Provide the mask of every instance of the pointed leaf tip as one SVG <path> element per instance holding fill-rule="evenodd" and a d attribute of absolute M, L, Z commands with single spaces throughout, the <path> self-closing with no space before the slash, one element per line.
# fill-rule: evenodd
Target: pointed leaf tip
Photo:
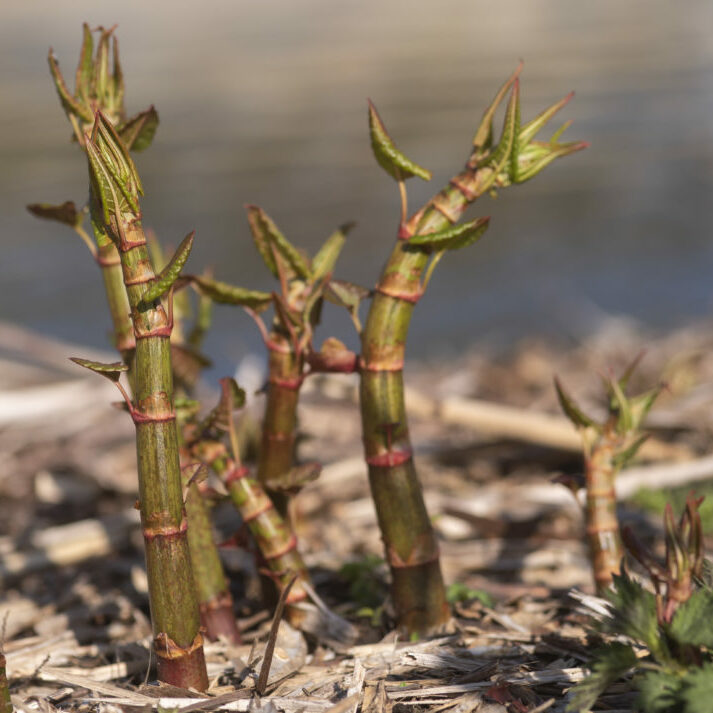
<path fill-rule="evenodd" d="M 111 363 L 103 363 L 89 360 L 77 357 L 70 357 L 70 360 L 79 365 L 105 377 L 114 382 L 118 382 L 122 372 L 129 371 L 129 366 L 121 362 Z"/>
<path fill-rule="evenodd" d="M 432 175 L 430 171 L 420 166 L 406 157 L 403 153 L 396 148 L 381 119 L 372 101 L 368 98 L 369 126 L 372 151 L 377 161 L 382 168 L 397 181 L 402 181 L 415 176 L 427 181 L 431 179 Z"/>
<path fill-rule="evenodd" d="M 300 252 L 287 239 L 274 222 L 263 209 L 255 205 L 247 205 L 248 221 L 257 247 L 265 263 L 274 276 L 278 277 L 279 273 L 273 250 L 283 259 L 288 267 L 299 277 L 306 280 L 310 278 L 311 272 L 306 260 Z"/>
<path fill-rule="evenodd" d="M 181 270 L 185 264 L 190 254 L 194 241 L 195 231 L 193 231 L 184 238 L 171 259 L 141 297 L 141 301 L 145 306 L 159 298 L 171 289 L 178 278 Z"/>
<path fill-rule="evenodd" d="M 492 143 L 492 129 L 493 119 L 497 109 L 512 85 L 518 78 L 523 68 L 524 64 L 523 60 L 520 60 L 519 64 L 509 78 L 505 81 L 496 94 L 493 100 L 484 113 L 477 131 L 473 139 L 473 145 L 476 152 L 480 151 L 489 147 Z"/>
<path fill-rule="evenodd" d="M 564 388 L 558 377 L 554 377 L 554 383 L 560 405 L 565 414 L 573 424 L 577 427 L 583 428 L 590 427 L 595 425 L 594 421 L 578 408 L 569 394 Z"/>
<path fill-rule="evenodd" d="M 126 145 L 129 150 L 140 152 L 144 150 L 150 146 L 154 138 L 159 122 L 159 118 L 158 113 L 152 104 L 148 109 L 142 112 L 122 123 L 117 129 L 119 135 Z"/>
<path fill-rule="evenodd" d="M 231 285 L 206 276 L 188 276 L 189 280 L 194 283 L 201 293 L 218 303 L 233 304 L 251 308 L 259 311 L 267 308 L 272 301 L 272 295 L 269 293 L 237 287 Z"/>

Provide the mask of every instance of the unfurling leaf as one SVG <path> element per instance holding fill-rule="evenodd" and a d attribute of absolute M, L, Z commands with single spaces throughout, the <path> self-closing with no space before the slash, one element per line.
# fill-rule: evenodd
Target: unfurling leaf
<path fill-rule="evenodd" d="M 71 94 L 60 71 L 58 63 L 51 49 L 49 50 L 48 60 L 51 73 L 63 108 L 68 117 L 74 116 L 89 124 L 93 119 L 93 114 L 89 108 L 79 103 Z"/>
<path fill-rule="evenodd" d="M 569 395 L 564 389 L 559 379 L 555 377 L 554 381 L 559 403 L 565 414 L 575 426 L 583 428 L 595 426 L 595 422 L 580 410 Z"/>
<path fill-rule="evenodd" d="M 310 278 L 311 272 L 307 262 L 303 255 L 291 244 L 268 215 L 259 206 L 247 205 L 248 221 L 257 247 L 265 263 L 275 277 L 279 275 L 273 252 L 273 248 L 282 257 L 289 268 L 299 277 L 306 280 Z"/>
<path fill-rule="evenodd" d="M 83 213 L 77 210 L 75 203 L 72 201 L 67 201 L 62 204 L 57 205 L 46 203 L 40 203 L 27 205 L 27 210 L 37 217 L 45 219 L 57 221 L 73 228 L 81 224 L 83 219 Z"/>
<path fill-rule="evenodd" d="M 97 362 L 76 357 L 70 357 L 70 360 L 79 365 L 105 377 L 115 383 L 119 381 L 121 374 L 129 370 L 129 366 L 121 362 L 113 363 L 105 363 Z"/>
<path fill-rule="evenodd" d="M 409 159 L 400 151 L 396 148 L 373 104 L 369 99 L 369 126 L 372 150 L 377 161 L 382 168 L 397 181 L 403 181 L 413 176 L 417 176 L 427 181 L 431 179 L 432 175 L 430 171 L 420 166 Z"/>
<path fill-rule="evenodd" d="M 506 110 L 502 133 L 500 141 L 486 161 L 486 165 L 490 167 L 496 175 L 507 165 L 510 165 L 513 159 L 513 150 L 516 145 L 516 141 L 520 128 L 520 110 L 519 87 L 519 80 L 515 79 L 509 101 Z"/>
<path fill-rule="evenodd" d="M 494 99 L 484 113 L 479 126 L 473 139 L 473 144 L 475 151 L 479 153 L 484 149 L 488 149 L 492 145 L 493 129 L 493 118 L 500 104 L 522 70 L 523 64 L 521 61 L 513 73 L 505 82 L 498 91 Z"/>
<path fill-rule="evenodd" d="M 130 213 L 137 219 L 140 215 L 138 200 L 143 191 L 137 171 L 127 149 L 111 124 L 101 112 L 97 112 L 91 138 L 87 137 L 85 146 L 89 162 L 90 176 L 95 192 L 102 206 L 103 216 L 107 224 L 113 216 L 117 219 Z"/>
<path fill-rule="evenodd" d="M 258 310 L 266 309 L 272 300 L 272 295 L 269 293 L 237 287 L 231 285 L 206 276 L 189 276 L 190 281 L 197 286 L 201 293 L 211 298 L 214 302 L 226 304 L 233 304 Z"/>
<path fill-rule="evenodd" d="M 489 223 L 489 217 L 476 219 L 462 224 L 451 226 L 441 231 L 422 235 L 414 235 L 408 241 L 408 245 L 414 245 L 441 250 L 453 250 L 463 248 L 477 241 L 487 230 Z"/>
<path fill-rule="evenodd" d="M 149 147 L 152 142 L 159 123 L 158 114 L 153 105 L 152 106 L 123 123 L 117 127 L 117 131 L 129 150 L 140 152 Z"/>
<path fill-rule="evenodd" d="M 159 298 L 164 294 L 169 291 L 177 279 L 190 254 L 194 238 L 195 230 L 185 237 L 169 262 L 151 284 L 142 296 L 141 301 L 145 306 Z"/>
<path fill-rule="evenodd" d="M 344 246 L 348 232 L 354 227 L 355 222 L 349 222 L 344 224 L 327 239 L 314 257 L 312 263 L 312 280 L 316 282 L 330 274 L 333 270 L 340 253 Z"/>
<path fill-rule="evenodd" d="M 88 104 L 91 98 L 91 88 L 93 76 L 93 39 L 91 29 L 87 23 L 83 23 L 83 37 L 79 61 L 75 77 L 75 95 L 83 102 Z"/>
<path fill-rule="evenodd" d="M 566 710 L 572 713 L 588 713 L 600 695 L 605 692 L 608 687 L 637 664 L 637 657 L 632 647 L 618 642 L 614 642 L 595 654 L 590 664 L 591 674 L 573 688 L 571 698 Z"/>

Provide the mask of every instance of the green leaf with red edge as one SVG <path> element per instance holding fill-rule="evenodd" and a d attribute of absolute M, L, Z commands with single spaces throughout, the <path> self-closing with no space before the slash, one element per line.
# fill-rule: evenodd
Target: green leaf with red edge
<path fill-rule="evenodd" d="M 251 308 L 259 311 L 267 308 L 272 301 L 272 294 L 264 292 L 233 286 L 206 276 L 192 276 L 185 276 L 204 294 L 211 298 L 215 303 L 232 304 Z"/>
<path fill-rule="evenodd" d="M 98 110 L 91 137 L 86 139 L 85 145 L 90 167 L 90 174 L 97 196 L 101 203 L 105 222 L 109 222 L 110 215 L 119 216 L 132 213 L 136 218 L 140 217 L 139 198 L 143 191 L 137 171 L 126 147 L 109 120 Z"/>
<path fill-rule="evenodd" d="M 66 85 L 64 78 L 60 71 L 58 63 L 51 49 L 50 48 L 48 58 L 51 74 L 63 108 L 65 112 L 68 116 L 72 115 L 89 124 L 93 119 L 93 115 L 90 109 L 77 101 L 70 92 Z"/>
<path fill-rule="evenodd" d="M 476 151 L 489 148 L 492 144 L 493 130 L 493 118 L 499 106 L 514 82 L 522 70 L 523 64 L 521 61 L 518 66 L 510 77 L 505 81 L 496 94 L 494 99 L 485 111 L 482 118 L 473 140 L 473 146 Z"/>
<path fill-rule="evenodd" d="M 185 237 L 168 263 L 151 283 L 146 291 L 142 296 L 141 301 L 142 305 L 147 305 L 159 298 L 171 289 L 178 277 L 190 254 L 194 240 L 195 230 Z"/>
<path fill-rule="evenodd" d="M 307 280 L 311 277 L 311 271 L 305 258 L 287 239 L 277 227 L 273 220 L 260 207 L 253 205 L 247 206 L 249 224 L 257 247 L 265 263 L 276 278 L 279 274 L 272 250 L 274 249 L 285 261 L 290 268 L 298 277 Z"/>
<path fill-rule="evenodd" d="M 408 241 L 408 246 L 412 245 L 427 248 L 432 248 L 440 250 L 454 250 L 463 248 L 477 241 L 487 230 L 489 223 L 489 216 L 449 227 L 443 230 L 433 233 L 412 236 Z"/>
<path fill-rule="evenodd" d="M 516 144 L 516 138 L 520 130 L 520 111 L 519 80 L 515 79 L 506 110 L 501 137 L 499 142 L 485 162 L 493 170 L 496 175 L 507 165 L 511 164 L 513 149 Z"/>
<path fill-rule="evenodd" d="M 153 105 L 124 122 L 117 128 L 117 132 L 126 145 L 129 150 L 140 152 L 144 150 L 150 146 L 155 135 L 159 122 L 159 117 L 157 112 Z"/>
<path fill-rule="evenodd" d="M 105 377 L 115 383 L 119 381 L 121 374 L 129 370 L 129 366 L 121 362 L 111 363 L 103 363 L 70 356 L 70 360 L 79 365 Z"/>
<path fill-rule="evenodd" d="M 38 203 L 34 204 L 30 204 L 26 206 L 27 210 L 35 216 L 40 218 L 59 222 L 73 228 L 79 226 L 83 221 L 83 212 L 77 210 L 75 203 L 72 201 L 67 201 L 61 204 Z"/>
<path fill-rule="evenodd" d="M 397 149 L 387 131 L 373 103 L 368 99 L 369 111 L 369 127 L 372 150 L 377 161 L 382 168 L 398 182 L 412 177 L 417 176 L 427 181 L 431 179 L 432 175 L 430 171 L 420 166 L 406 157 L 402 152 Z"/>
<path fill-rule="evenodd" d="M 83 23 L 83 37 L 78 66 L 76 71 L 75 80 L 75 96 L 84 104 L 89 106 L 91 95 L 93 72 L 93 40 L 92 33 L 87 23 Z"/>

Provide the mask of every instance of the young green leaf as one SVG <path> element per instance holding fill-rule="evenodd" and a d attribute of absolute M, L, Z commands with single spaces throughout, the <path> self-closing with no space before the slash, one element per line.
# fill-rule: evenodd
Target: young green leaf
<path fill-rule="evenodd" d="M 75 203 L 72 201 L 67 201 L 62 204 L 57 205 L 46 203 L 39 203 L 27 205 L 27 210 L 37 217 L 49 220 L 53 220 L 74 228 L 82 223 L 83 219 L 83 213 L 77 210 Z"/>
<path fill-rule="evenodd" d="M 93 39 L 91 31 L 87 23 L 83 23 L 83 38 L 80 53 L 79 63 L 76 71 L 75 84 L 75 94 L 83 103 L 88 105 L 91 97 L 91 88 L 93 72 Z"/>
<path fill-rule="evenodd" d="M 506 110 L 502 133 L 500 141 L 486 161 L 486 165 L 492 168 L 496 175 L 511 161 L 512 152 L 516 137 L 519 132 L 520 112 L 519 85 L 519 79 L 515 79 L 509 101 Z"/>
<path fill-rule="evenodd" d="M 511 76 L 505 81 L 496 94 L 494 99 L 484 113 L 473 140 L 474 149 L 479 152 L 483 149 L 487 149 L 492 145 L 493 127 L 493 118 L 500 104 L 514 82 L 518 77 L 522 69 L 523 65 L 522 60 Z"/>
<path fill-rule="evenodd" d="M 119 135 L 129 150 L 139 152 L 149 147 L 152 142 L 159 123 L 158 114 L 153 105 L 120 125 L 117 129 Z"/>
<path fill-rule="evenodd" d="M 120 362 L 107 364 L 76 357 L 70 357 L 70 360 L 79 365 L 105 377 L 115 383 L 119 381 L 122 372 L 128 371 L 129 366 Z"/>
<path fill-rule="evenodd" d="M 557 377 L 555 377 L 554 382 L 559 402 L 565 414 L 574 425 L 581 428 L 593 427 L 597 426 L 594 421 L 580 410 L 566 391 Z"/>
<path fill-rule="evenodd" d="M 631 461 L 634 458 L 641 447 L 649 438 L 650 434 L 643 434 L 634 440 L 633 443 L 623 450 L 616 452 L 612 458 L 613 465 L 617 468 L 625 468 Z"/>
<path fill-rule="evenodd" d="M 150 285 L 142 297 L 141 301 L 145 306 L 159 298 L 168 291 L 173 286 L 177 279 L 190 254 L 194 240 L 195 230 L 186 236 L 181 243 L 172 258 Z"/>
<path fill-rule="evenodd" d="M 214 302 L 226 304 L 233 304 L 258 310 L 266 309 L 272 300 L 272 295 L 269 293 L 237 287 L 231 285 L 206 276 L 189 276 L 188 279 L 197 286 L 201 293 L 211 298 Z"/>
<path fill-rule="evenodd" d="M 331 235 L 327 239 L 314 257 L 312 263 L 312 279 L 315 283 L 330 274 L 333 270 L 340 253 L 344 246 L 348 232 L 354 227 L 355 223 L 350 222 L 343 225 Z"/>
<path fill-rule="evenodd" d="M 637 657 L 632 647 L 619 642 L 613 642 L 595 654 L 590 664 L 591 674 L 580 682 L 572 689 L 571 698 L 566 710 L 572 713 L 588 713 L 598 698 L 613 683 L 637 665 Z"/>
<path fill-rule="evenodd" d="M 90 141 L 97 147 L 99 153 L 128 203 L 138 211 L 138 197 L 144 193 L 137 170 L 126 146 L 110 121 L 101 111 L 97 111 Z"/>
<path fill-rule="evenodd" d="M 531 120 L 522 126 L 519 135 L 519 141 L 522 146 L 528 145 L 539 131 L 548 123 L 551 118 L 565 106 L 574 97 L 574 92 L 570 92 L 569 94 L 543 111 Z"/>
<path fill-rule="evenodd" d="M 408 245 L 415 245 L 420 247 L 433 248 L 440 250 L 454 250 L 463 248 L 477 241 L 487 230 L 489 223 L 489 217 L 483 217 L 459 225 L 450 226 L 441 231 L 422 235 L 418 234 L 411 237 L 408 241 Z"/>
<path fill-rule="evenodd" d="M 260 207 L 253 205 L 246 206 L 248 213 L 248 221 L 257 247 L 266 264 L 275 277 L 279 276 L 273 253 L 273 249 L 284 259 L 286 263 L 298 277 L 306 280 L 310 278 L 311 272 L 306 260 L 300 252 L 289 242 L 269 216 Z"/>
<path fill-rule="evenodd" d="M 400 151 L 396 148 L 371 100 L 368 100 L 369 112 L 369 126 L 372 150 L 377 161 L 382 168 L 397 181 L 403 181 L 413 176 L 417 176 L 427 181 L 431 179 L 432 175 L 430 171 L 420 166 L 409 159 Z"/>
<path fill-rule="evenodd" d="M 67 87 L 64 79 L 60 71 L 59 66 L 51 48 L 48 57 L 51 74 L 63 108 L 68 117 L 73 115 L 86 123 L 91 123 L 93 119 L 92 113 L 87 107 L 82 105 L 72 96 Z"/>

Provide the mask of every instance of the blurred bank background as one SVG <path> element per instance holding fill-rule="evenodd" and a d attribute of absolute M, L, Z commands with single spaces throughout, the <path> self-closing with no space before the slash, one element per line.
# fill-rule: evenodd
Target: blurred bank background
<path fill-rule="evenodd" d="M 482 340 L 505 345 L 530 333 L 575 340 L 598 328 L 606 315 L 626 315 L 654 329 L 666 329 L 713 312 L 713 38 L 713 4 L 706 0 L 639 0 L 578 3 L 567 0 L 511 0 L 501 3 L 459 0 L 389 2 L 382 0 L 205 0 L 194 2 L 1 0 L 0 5 L 0 235 L 0 317 L 66 339 L 104 347 L 109 322 L 98 272 L 81 242 L 66 228 L 30 217 L 24 204 L 86 199 L 86 170 L 50 80 L 45 56 L 52 45 L 66 77 L 74 77 L 83 20 L 93 25 L 118 23 L 129 114 L 155 103 L 162 119 L 154 145 L 136 160 L 145 186 L 144 223 L 174 245 L 192 228 L 198 235 L 190 267 L 213 265 L 218 278 L 260 289 L 271 289 L 250 237 L 242 204 L 259 203 L 294 242 L 312 252 L 340 222 L 356 220 L 338 275 L 372 286 L 393 242 L 399 208 L 396 186 L 374 163 L 367 139 L 366 97 L 373 99 L 400 149 L 435 173 L 431 184 L 409 181 L 410 205 L 417 206 L 463 165 L 481 112 L 500 84 L 523 57 L 523 118 L 530 117 L 574 88 L 578 94 L 561 116 L 575 121 L 565 137 L 590 140 L 591 149 L 556 163 L 531 183 L 502 192 L 496 201 L 484 198 L 471 215 L 493 215 L 492 227 L 479 245 L 444 258 L 416 314 L 410 338 L 413 354 L 435 359 Z M 255 328 L 239 310 L 219 306 L 206 348 L 222 371 L 261 346 Z M 322 336 L 335 332 L 354 345 L 348 321 L 330 308 Z"/>

